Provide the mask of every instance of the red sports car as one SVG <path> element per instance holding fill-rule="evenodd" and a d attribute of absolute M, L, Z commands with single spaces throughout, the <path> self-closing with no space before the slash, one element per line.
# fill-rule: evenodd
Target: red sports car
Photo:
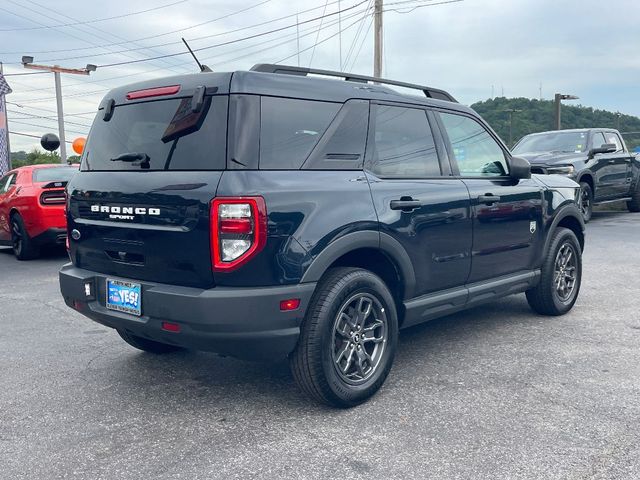
<path fill-rule="evenodd" d="M 69 166 L 57 164 L 44 164 L 18 168 L 10 171 L 0 179 L 0 245 L 12 246 L 15 255 L 20 261 L 37 257 L 42 246 L 50 244 L 64 244 L 66 239 L 65 188 L 68 181 L 78 170 L 78 166 Z"/>

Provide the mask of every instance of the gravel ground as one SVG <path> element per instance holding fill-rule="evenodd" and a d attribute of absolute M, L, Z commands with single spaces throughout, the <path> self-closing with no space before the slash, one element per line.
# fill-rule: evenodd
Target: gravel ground
<path fill-rule="evenodd" d="M 382 391 L 369 403 L 349 411 L 332 410 L 310 402 L 297 391 L 286 365 L 249 363 L 205 353 L 183 352 L 161 357 L 140 353 L 123 343 L 113 331 L 94 323 L 66 307 L 58 293 L 57 270 L 67 260 L 62 252 L 35 261 L 19 264 L 5 248 L 0 253 L 0 479 L 243 479 L 247 478 L 522 479 L 640 479 L 640 254 L 640 214 L 596 212 L 588 228 L 582 292 L 573 311 L 560 318 L 544 318 L 530 312 L 523 294 L 403 331 L 395 365 Z"/>

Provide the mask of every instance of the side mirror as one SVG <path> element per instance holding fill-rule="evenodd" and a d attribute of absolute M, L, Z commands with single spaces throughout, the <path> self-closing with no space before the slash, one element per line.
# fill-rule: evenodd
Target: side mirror
<path fill-rule="evenodd" d="M 520 157 L 515 156 L 511 158 L 509 163 L 510 171 L 510 177 L 517 180 L 524 179 L 531 179 L 531 166 L 528 160 Z"/>
<path fill-rule="evenodd" d="M 607 143 L 599 147 L 591 149 L 589 153 L 589 157 L 592 158 L 597 154 L 613 153 L 617 151 L 617 146 L 614 144 Z"/>

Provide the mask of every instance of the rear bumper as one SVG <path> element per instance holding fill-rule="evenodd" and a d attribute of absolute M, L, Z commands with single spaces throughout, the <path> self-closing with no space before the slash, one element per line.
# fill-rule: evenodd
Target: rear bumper
<path fill-rule="evenodd" d="M 106 326 L 127 331 L 143 338 L 192 349 L 216 352 L 221 354 L 248 359 L 275 359 L 284 357 L 293 351 L 297 342 L 303 317 L 316 285 L 312 283 L 272 287 L 239 288 L 221 287 L 202 289 L 138 281 L 142 286 L 142 316 L 136 316 L 107 309 L 105 303 L 107 276 L 75 267 L 70 263 L 63 266 L 59 273 L 61 292 L 67 305 L 93 320 Z M 299 297 L 300 305 L 297 310 L 284 312 L 280 311 L 280 301 Z M 180 324 L 180 333 L 164 331 L 161 326 L 164 321 Z M 113 279 L 136 281 L 112 276 L 107 277 Z"/>
<path fill-rule="evenodd" d="M 38 245 L 64 245 L 66 240 L 66 234 L 67 236 L 66 228 L 49 228 L 31 239 Z"/>

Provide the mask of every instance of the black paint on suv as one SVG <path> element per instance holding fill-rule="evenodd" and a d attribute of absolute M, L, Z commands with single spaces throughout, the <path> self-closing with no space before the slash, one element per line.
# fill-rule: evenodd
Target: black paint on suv
<path fill-rule="evenodd" d="M 187 347 L 250 359 L 289 358 L 294 378 L 305 392 L 321 402 L 342 407 L 354 406 L 370 398 L 382 385 L 392 366 L 400 329 L 521 291 L 537 313 L 559 316 L 573 307 L 580 289 L 584 223 L 577 204 L 578 184 L 560 176 L 531 176 L 529 162 L 513 156 L 483 120 L 442 90 L 349 74 L 261 64 L 246 72 L 196 74 L 144 82 L 112 90 L 102 102 L 90 133 L 79 173 L 69 182 L 67 210 L 71 261 L 60 270 L 61 292 L 68 305 L 93 320 L 117 330 L 127 344 L 155 354 Z M 421 97 L 399 93 L 387 85 L 418 89 Z"/>

